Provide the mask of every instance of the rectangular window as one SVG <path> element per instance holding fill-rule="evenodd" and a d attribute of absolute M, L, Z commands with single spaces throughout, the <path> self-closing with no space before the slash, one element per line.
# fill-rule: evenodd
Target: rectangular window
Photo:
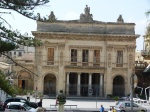
<path fill-rule="evenodd" d="M 71 62 L 77 62 L 77 49 L 71 49 Z"/>
<path fill-rule="evenodd" d="M 22 53 L 20 52 L 19 51 L 18 56 L 22 56 Z"/>
<path fill-rule="evenodd" d="M 47 64 L 49 65 L 53 65 L 54 63 L 54 48 L 48 48 L 48 50 L 47 57 L 48 55 L 47 60 L 48 61 Z"/>
<path fill-rule="evenodd" d="M 123 65 L 123 51 L 119 51 L 118 49 L 117 53 L 117 57 L 116 62 L 117 60 L 116 64 L 117 62 L 117 67 L 122 67 Z"/>
<path fill-rule="evenodd" d="M 99 63 L 100 61 L 100 50 L 94 50 L 94 63 Z"/>
<path fill-rule="evenodd" d="M 89 52 L 88 50 L 83 50 L 82 53 L 82 62 L 88 62 L 88 58 Z"/>

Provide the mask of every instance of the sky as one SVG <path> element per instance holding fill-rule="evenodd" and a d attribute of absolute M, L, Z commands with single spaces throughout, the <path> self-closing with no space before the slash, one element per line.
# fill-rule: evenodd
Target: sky
<path fill-rule="evenodd" d="M 135 23 L 135 34 L 141 35 L 140 36 L 136 41 L 136 50 L 141 51 L 139 50 L 143 50 L 143 35 L 145 34 L 147 23 L 148 25 L 148 19 L 150 19 L 150 17 L 147 17 L 145 14 L 146 11 L 150 10 L 150 0 L 49 0 L 51 1 L 47 4 L 43 6 L 37 7 L 34 11 L 35 15 L 39 12 L 42 17 L 46 16 L 45 17 L 49 16 L 50 12 L 53 11 L 55 15 L 58 20 L 72 20 L 79 19 L 81 13 L 84 13 L 84 9 L 87 4 L 90 8 L 90 12 L 93 16 L 93 19 L 96 20 L 106 22 L 116 22 L 119 15 L 121 14 L 123 18 L 125 23 Z M 29 19 L 11 10 L 11 14 L 0 14 L 0 18 L 1 17 L 5 18 L 8 22 L 12 26 L 14 30 L 17 29 L 23 34 L 27 31 L 29 35 L 31 35 L 31 31 L 36 31 L 37 25 L 36 26 L 36 21 L 34 20 Z M 2 10 L 0 11 L 10 12 L 10 10 Z"/>

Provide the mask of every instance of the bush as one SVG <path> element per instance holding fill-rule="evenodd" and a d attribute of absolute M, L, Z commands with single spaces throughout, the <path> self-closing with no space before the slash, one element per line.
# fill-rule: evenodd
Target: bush
<path fill-rule="evenodd" d="M 117 101 L 118 101 L 119 97 L 118 96 L 114 96 L 114 100 Z"/>

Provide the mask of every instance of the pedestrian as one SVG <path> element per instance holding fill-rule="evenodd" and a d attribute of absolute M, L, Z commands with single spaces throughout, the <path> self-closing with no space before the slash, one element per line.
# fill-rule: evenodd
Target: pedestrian
<path fill-rule="evenodd" d="M 113 106 L 111 112 L 116 112 L 116 110 L 114 108 Z"/>
<path fill-rule="evenodd" d="M 111 110 L 113 109 L 109 108 L 111 109 L 107 112 L 113 112 Z"/>
<path fill-rule="evenodd" d="M 30 101 L 30 93 L 27 93 L 27 100 Z"/>
<path fill-rule="evenodd" d="M 38 107 L 42 107 L 42 97 L 38 103 Z"/>
<path fill-rule="evenodd" d="M 100 112 L 104 112 L 104 109 L 103 105 L 101 105 L 100 110 Z"/>

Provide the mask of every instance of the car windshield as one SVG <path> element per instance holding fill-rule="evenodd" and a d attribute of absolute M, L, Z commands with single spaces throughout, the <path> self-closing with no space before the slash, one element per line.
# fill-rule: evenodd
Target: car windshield
<path fill-rule="evenodd" d="M 119 102 L 115 105 L 118 106 L 119 106 L 123 103 Z"/>
<path fill-rule="evenodd" d="M 30 110 L 32 108 L 26 104 L 23 105 L 23 106 L 26 110 Z"/>

